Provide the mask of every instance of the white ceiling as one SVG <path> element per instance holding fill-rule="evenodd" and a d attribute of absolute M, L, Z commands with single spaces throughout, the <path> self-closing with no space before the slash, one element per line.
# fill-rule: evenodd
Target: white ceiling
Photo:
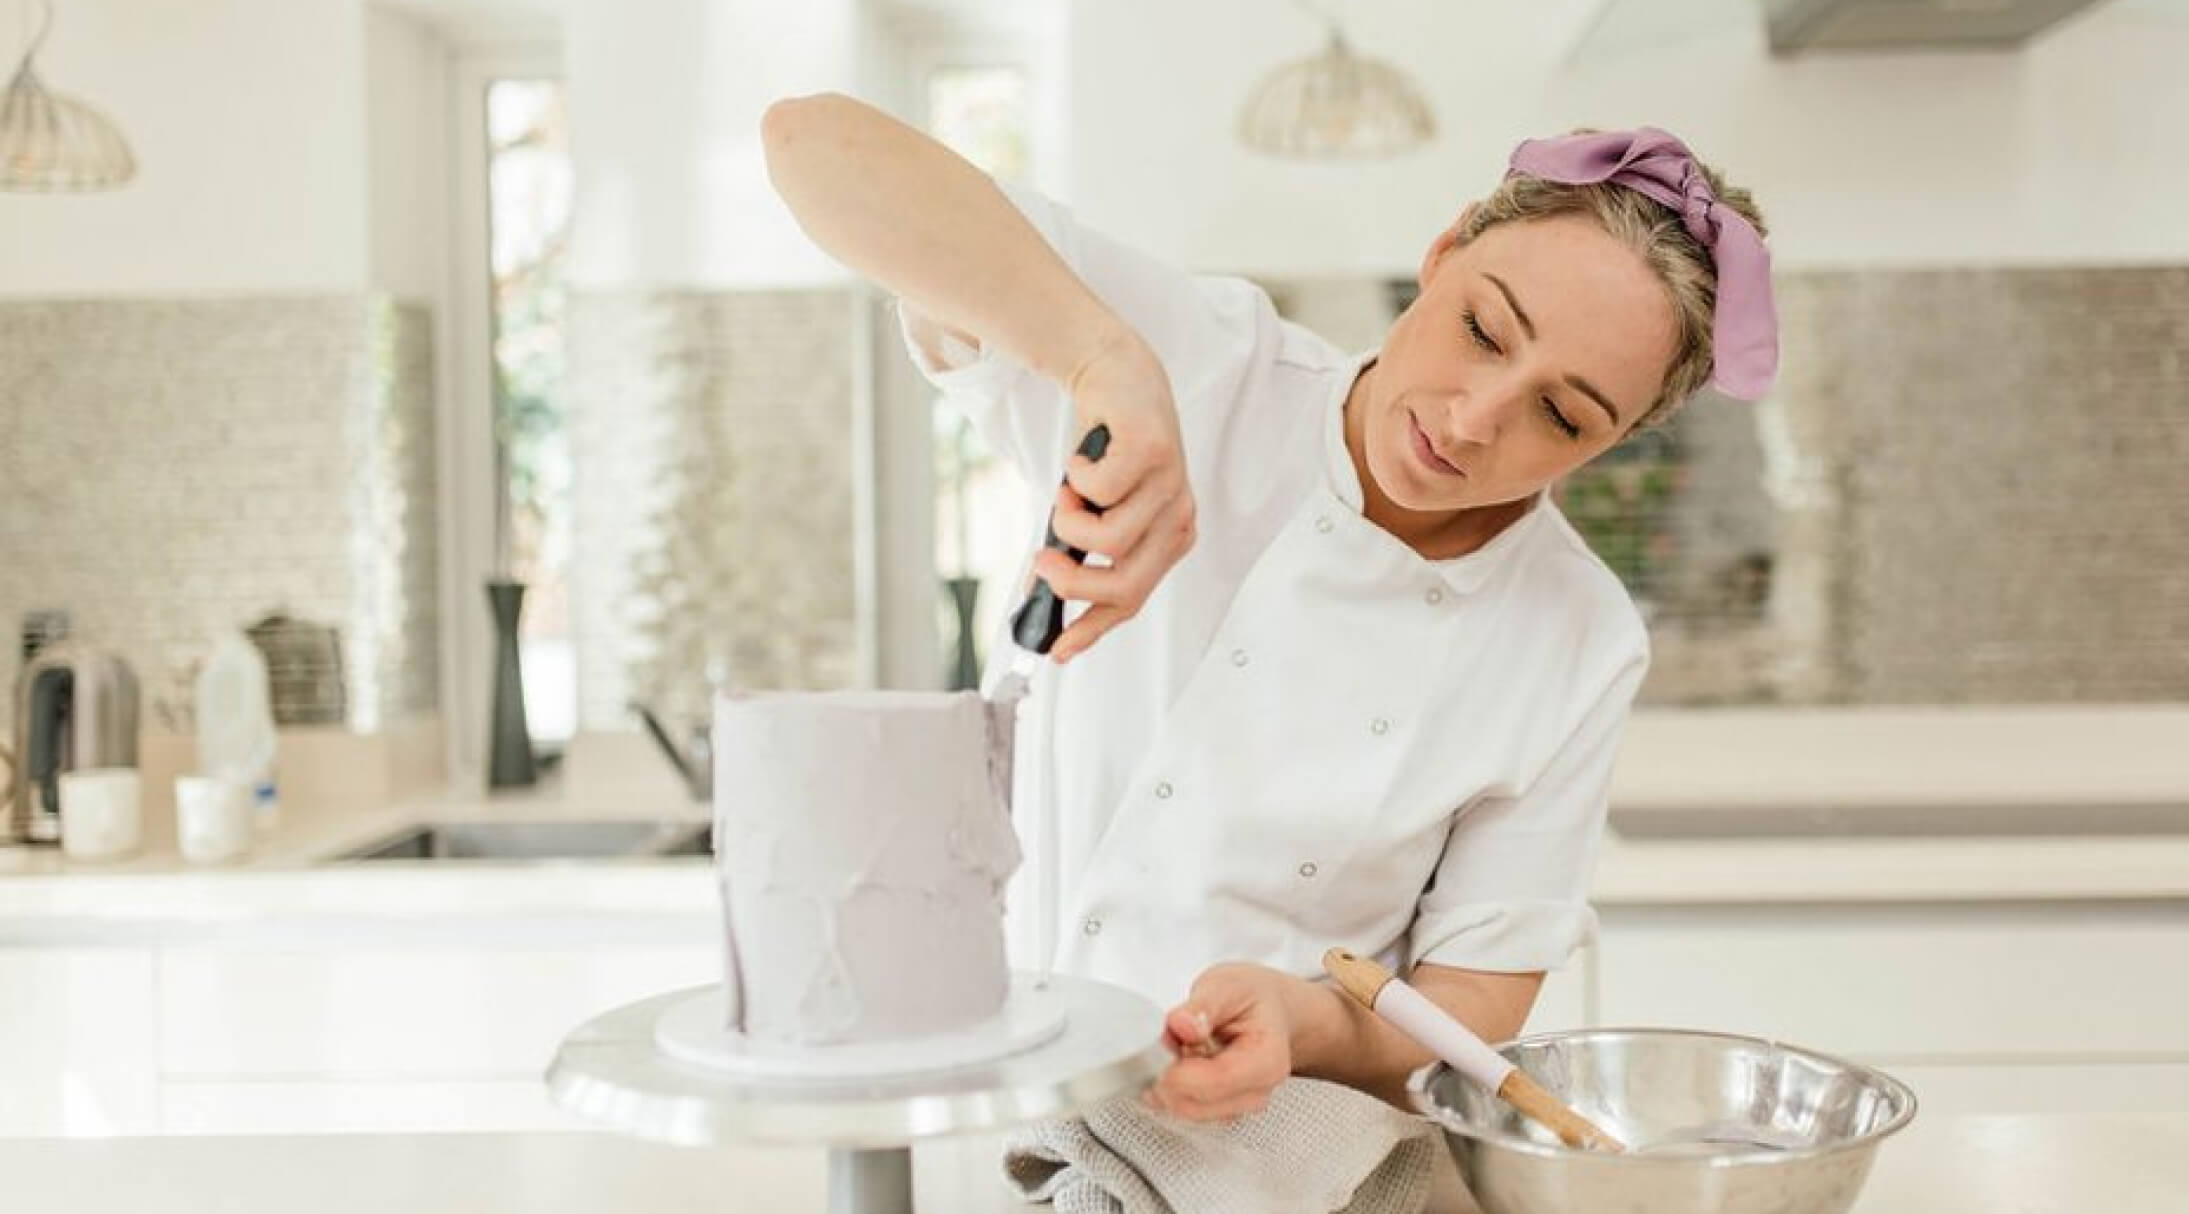
<path fill-rule="evenodd" d="M 499 29 L 551 32 L 560 27 L 562 10 L 573 0 L 368 0 L 374 6 L 401 12 L 427 25 L 452 34 L 475 34 Z M 1002 31 L 1024 28 L 1062 9 L 1070 0 L 861 0 L 862 4 L 896 23 L 909 27 L 985 28 Z"/>
<path fill-rule="evenodd" d="M 1679 42 L 1720 36 L 1732 30 L 1762 27 L 1764 0 L 1600 0 L 1594 18 L 1568 53 L 1569 62 L 1619 56 L 1627 52 Z M 2189 0 L 2105 0 L 2084 12 L 2102 9 L 2189 20 Z"/>
<path fill-rule="evenodd" d="M 559 33 L 564 0 L 368 0 L 372 6 L 400 13 L 437 30 L 453 41 L 488 41 L 510 37 L 551 38 Z"/>
<path fill-rule="evenodd" d="M 1595 18 L 1570 51 L 1570 60 L 1584 60 L 1668 43 L 1715 36 L 1761 23 L 1762 0 L 1601 0 Z M 559 33 L 562 10 L 575 0 L 368 0 L 375 6 L 401 12 L 459 41 L 515 37 L 551 39 Z M 902 30 L 1025 32 L 1074 3 L 1101 0 L 860 0 L 890 24 Z M 2101 7 L 2189 21 L 2189 0 L 2107 0 Z M 1326 2 L 1322 10 L 1343 17 L 1344 7 Z M 1352 4 L 1380 0 L 1347 0 Z"/>

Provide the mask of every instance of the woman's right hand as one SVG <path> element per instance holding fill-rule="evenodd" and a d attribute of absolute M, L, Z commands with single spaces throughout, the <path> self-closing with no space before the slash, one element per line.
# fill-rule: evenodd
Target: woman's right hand
<path fill-rule="evenodd" d="M 1167 373 L 1151 347 L 1137 335 L 1121 326 L 1098 343 L 1066 380 L 1080 436 L 1100 423 L 1110 428 L 1109 447 L 1098 462 L 1074 453 L 1054 505 L 1053 527 L 1060 540 L 1106 560 L 1081 566 L 1055 550 L 1043 549 L 1033 568 L 1062 598 L 1089 606 L 1062 634 L 1051 652 L 1056 661 L 1067 662 L 1139 612 L 1164 577 L 1189 550 L 1195 539 L 1195 507 L 1188 480 L 1178 420 Z"/>

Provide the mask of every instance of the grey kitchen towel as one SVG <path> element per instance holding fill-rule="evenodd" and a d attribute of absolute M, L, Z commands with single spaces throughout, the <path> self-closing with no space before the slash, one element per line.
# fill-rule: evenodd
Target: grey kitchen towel
<path fill-rule="evenodd" d="M 1439 1141 L 1432 1126 L 1355 1089 L 1321 1080 L 1292 1078 L 1279 1085 L 1265 1110 L 1229 1123 L 1196 1123 L 1154 1112 L 1133 1095 L 1114 1099 L 1075 1119 L 1042 1124 L 1008 1142 L 1004 1164 L 1008 1182 L 1023 1199 L 1052 1203 L 1059 1214 L 1419 1214 L 1428 1200 Z"/>

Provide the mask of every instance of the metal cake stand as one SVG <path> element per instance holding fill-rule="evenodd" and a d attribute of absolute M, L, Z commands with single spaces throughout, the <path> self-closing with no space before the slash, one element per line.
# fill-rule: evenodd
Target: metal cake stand
<path fill-rule="evenodd" d="M 1131 992 L 1102 982 L 1054 975 L 1045 989 L 1067 1001 L 1067 1021 L 1058 1036 L 1025 1051 L 971 1067 L 879 1079 L 756 1081 L 680 1062 L 657 1047 L 654 1028 L 665 1010 L 711 987 L 671 992 L 619 1007 L 581 1025 L 564 1039 L 545 1077 L 556 1103 L 615 1132 L 688 1147 L 736 1142 L 828 1147 L 831 1214 L 908 1214 L 912 1209 L 911 1144 L 918 1139 L 994 1130 L 1077 1112 L 1154 1080 L 1170 1059 L 1160 1043 L 1163 1014 L 1153 1003 Z"/>

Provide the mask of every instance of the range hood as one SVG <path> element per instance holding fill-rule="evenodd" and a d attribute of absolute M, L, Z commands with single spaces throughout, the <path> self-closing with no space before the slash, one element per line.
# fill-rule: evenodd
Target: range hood
<path fill-rule="evenodd" d="M 2063 19 L 2103 0 L 1763 0 L 1769 45 L 1774 54 L 1794 54 L 1816 50 L 1925 49 L 2001 49 L 2016 46 Z"/>

